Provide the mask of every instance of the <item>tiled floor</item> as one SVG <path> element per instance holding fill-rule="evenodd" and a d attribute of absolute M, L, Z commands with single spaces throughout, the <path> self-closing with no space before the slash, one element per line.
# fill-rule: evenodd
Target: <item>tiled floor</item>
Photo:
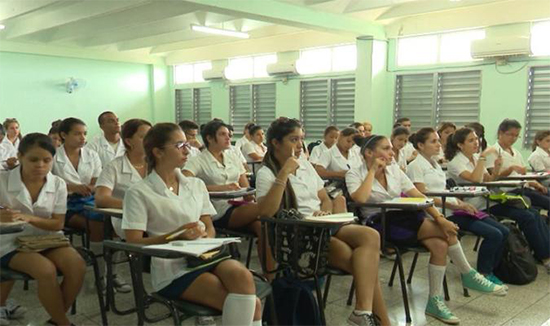
<path fill-rule="evenodd" d="M 461 320 L 461 325 L 484 326 L 482 325 L 529 326 L 550 325 L 550 277 L 540 265 L 539 274 L 535 282 L 524 286 L 511 285 L 507 297 L 496 297 L 470 292 L 470 297 L 463 297 L 458 272 L 454 266 L 450 266 L 447 271 L 451 300 L 447 303 L 449 307 Z M 419 259 L 412 284 L 408 289 L 412 313 L 413 325 L 444 325 L 438 321 L 423 314 L 428 294 L 427 266 L 428 254 L 422 254 Z M 334 277 L 326 311 L 328 325 L 344 325 L 353 307 L 346 306 L 347 295 L 351 282 L 351 277 Z M 380 265 L 380 276 L 385 299 L 389 308 L 393 325 L 405 325 L 405 318 L 400 286 L 398 282 L 391 288 L 387 286 L 393 262 L 382 258 Z M 77 325 L 100 325 L 100 318 L 97 297 L 91 288 L 92 272 L 88 271 L 85 285 L 78 298 L 78 314 L 69 318 Z M 11 296 L 27 307 L 28 311 L 24 319 L 12 321 L 11 325 L 42 325 L 48 318 L 37 299 L 35 285 L 31 282 L 29 291 L 22 291 L 23 283 L 17 283 Z M 118 316 L 108 312 L 109 325 L 136 325 L 136 315 Z M 462 243 L 468 258 L 473 263 L 476 258 L 476 253 L 472 251 L 475 238 L 465 237 Z M 133 294 L 117 295 L 117 301 L 122 308 L 133 306 Z M 412 254 L 406 254 L 404 264 L 406 272 L 412 259 Z M 164 312 L 163 308 L 152 306 L 151 314 Z M 171 319 L 166 319 L 154 325 L 171 325 Z M 127 271 L 127 266 L 122 266 L 122 274 L 130 281 Z M 256 255 L 254 254 L 252 268 L 258 268 Z M 187 319 L 183 325 L 194 325 L 194 319 Z"/>

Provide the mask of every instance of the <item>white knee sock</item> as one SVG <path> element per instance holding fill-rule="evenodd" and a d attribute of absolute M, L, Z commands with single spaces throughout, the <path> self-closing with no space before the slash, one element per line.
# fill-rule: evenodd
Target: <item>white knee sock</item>
<path fill-rule="evenodd" d="M 255 310 L 256 306 L 256 295 L 251 295 L 229 293 L 226 298 L 223 306 L 222 317 L 222 324 L 225 326 L 234 326 L 251 325 L 252 323 Z"/>
<path fill-rule="evenodd" d="M 429 278 L 429 297 L 437 296 L 441 295 L 442 291 L 442 286 L 445 274 L 446 266 L 441 266 L 429 264 L 428 270 Z"/>
<path fill-rule="evenodd" d="M 98 255 L 102 255 L 103 253 L 103 242 L 90 242 L 90 249 L 96 256 L 99 272 L 99 276 L 102 277 L 105 275 L 105 262 L 103 258 L 104 257 L 97 257 Z"/>
<path fill-rule="evenodd" d="M 456 244 L 448 247 L 448 256 L 457 267 L 462 274 L 468 273 L 471 269 L 471 267 L 465 256 L 462 248 L 459 241 Z"/>
<path fill-rule="evenodd" d="M 260 319 L 261 320 L 253 321 L 251 325 L 252 326 L 262 326 L 262 320 Z"/>

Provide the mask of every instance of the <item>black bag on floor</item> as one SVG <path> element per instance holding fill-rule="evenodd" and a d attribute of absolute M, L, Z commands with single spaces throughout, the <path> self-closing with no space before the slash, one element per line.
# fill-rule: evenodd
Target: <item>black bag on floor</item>
<path fill-rule="evenodd" d="M 506 283 L 520 285 L 527 284 L 535 280 L 538 272 L 535 260 L 531 252 L 531 250 L 525 237 L 516 225 L 512 223 L 503 223 L 509 228 L 510 232 L 504 247 L 502 258 L 494 273 L 501 280 Z"/>

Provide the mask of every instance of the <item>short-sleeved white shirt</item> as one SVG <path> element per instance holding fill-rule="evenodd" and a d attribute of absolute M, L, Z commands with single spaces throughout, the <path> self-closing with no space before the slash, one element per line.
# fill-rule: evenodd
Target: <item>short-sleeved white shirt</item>
<path fill-rule="evenodd" d="M 23 213 L 46 219 L 52 218 L 52 214 L 66 215 L 67 193 L 66 183 L 60 178 L 50 173 L 47 174 L 45 183 L 40 191 L 37 200 L 33 204 L 31 196 L 24 184 L 21 178 L 21 168 L 20 166 L 8 171 L 0 172 L 0 205 L 14 210 L 18 210 Z M 20 233 L 12 234 L 7 234 L 0 236 L 0 256 L 2 256 L 16 249 L 17 249 L 16 238 L 20 236 L 54 234 L 62 234 L 62 231 L 48 231 L 37 228 L 29 224 L 25 226 L 24 231 Z"/>
<path fill-rule="evenodd" d="M 248 154 L 255 153 L 263 157 L 265 154 L 267 150 L 266 146 L 263 144 L 258 144 L 254 141 L 250 141 L 250 142 L 244 144 L 241 148 L 241 150 L 243 154 L 248 161 L 252 161 L 253 159 Z"/>
<path fill-rule="evenodd" d="M 246 171 L 241 161 L 234 155 L 226 151 L 223 156 L 223 164 L 218 161 L 211 153 L 209 150 L 205 149 L 201 154 L 193 158 L 186 163 L 184 170 L 187 170 L 192 173 L 196 177 L 201 179 L 207 185 L 225 185 L 233 183 L 238 183 L 240 176 L 246 172 Z M 218 214 L 211 219 L 216 220 L 222 217 L 231 206 L 227 200 L 222 199 L 212 200 L 212 202 Z"/>
<path fill-rule="evenodd" d="M 1 142 L 1 144 L 3 144 L 9 152 L 12 155 L 8 157 L 13 157 L 17 156 L 18 148 L 20 143 L 20 139 L 18 138 L 17 137 L 14 143 L 13 143 L 9 140 L 7 136 L 4 136 L 4 137 Z"/>
<path fill-rule="evenodd" d="M 405 161 L 407 161 L 412 155 L 415 150 L 416 150 L 411 142 L 407 142 L 405 146 L 401 149 L 401 153 L 405 155 L 404 156 Z"/>
<path fill-rule="evenodd" d="M 348 153 L 348 158 L 346 159 L 335 144 L 327 152 L 323 153 L 319 159 L 316 164 L 321 166 L 328 171 L 332 171 L 336 172 L 341 171 L 346 171 L 355 166 L 360 165 L 362 161 L 360 156 L 357 153 L 357 152 L 350 149 Z"/>
<path fill-rule="evenodd" d="M 243 137 L 238 140 L 235 144 L 235 147 L 240 151 L 241 151 L 243 146 L 247 143 L 250 142 L 243 134 Z"/>
<path fill-rule="evenodd" d="M 321 201 L 318 196 L 318 192 L 324 188 L 324 183 L 318 175 L 312 165 L 307 161 L 299 159 L 300 165 L 295 174 L 289 175 L 289 182 L 295 194 L 299 212 L 303 215 L 310 216 L 315 212 L 321 210 Z M 268 167 L 264 166 L 257 172 L 256 180 L 257 194 L 258 201 L 267 194 L 275 182 L 276 177 Z"/>
<path fill-rule="evenodd" d="M 395 198 L 401 197 L 401 193 L 405 193 L 415 188 L 415 187 L 411 181 L 403 171 L 396 164 L 392 164 L 388 166 L 387 165 L 385 170 L 387 182 L 387 190 L 380 184 L 378 180 L 374 179 L 370 196 L 367 201 L 369 203 L 378 203 Z M 368 169 L 365 162 L 352 168 L 346 175 L 346 184 L 350 194 L 355 192 L 361 186 L 368 174 Z M 363 208 L 362 212 L 367 216 L 380 212 L 380 208 Z"/>
<path fill-rule="evenodd" d="M 120 138 L 117 145 L 116 150 L 113 148 L 112 144 L 107 141 L 103 134 L 99 134 L 90 141 L 87 145 L 90 149 L 94 150 L 98 155 L 101 161 L 102 167 L 104 167 L 110 162 L 117 157 L 124 155 L 125 149 L 122 138 Z"/>
<path fill-rule="evenodd" d="M 543 171 L 550 171 L 550 154 L 540 147 L 537 146 L 537 148 L 531 154 L 528 159 L 528 161 L 531 166 L 534 170 L 538 172 Z"/>
<path fill-rule="evenodd" d="M 83 184 L 88 185 L 93 178 L 99 177 L 101 170 L 101 162 L 97 153 L 89 148 L 85 147 L 80 150 L 80 157 L 77 172 L 66 154 L 64 146 L 60 146 L 57 150 L 54 160 L 52 172 L 63 179 L 67 184 Z"/>
<path fill-rule="evenodd" d="M 146 232 L 150 236 L 160 236 L 172 231 L 185 224 L 200 221 L 201 215 L 215 215 L 216 211 L 210 202 L 208 193 L 203 181 L 197 178 L 191 178 L 183 176 L 180 170 L 176 170 L 179 183 L 179 194 L 177 195 L 170 191 L 158 174 L 153 170 L 148 176 L 131 187 L 124 196 L 122 229 L 127 230 L 138 230 Z M 189 272 L 185 259 L 169 259 L 153 258 L 151 264 L 151 277 L 154 290 L 158 291 L 170 284 L 173 280 Z"/>
<path fill-rule="evenodd" d="M 519 151 L 512 147 L 512 151 L 513 155 L 503 149 L 498 142 L 491 147 L 495 148 L 497 153 L 501 152 L 502 160 L 502 164 L 501 171 L 505 170 L 511 166 L 515 165 L 523 167 L 525 166 L 525 163 L 521 153 Z M 486 165 L 487 169 L 494 167 L 494 163 L 496 159 L 498 154 L 492 154 L 487 156 L 487 161 Z M 511 176 L 520 175 L 515 170 L 510 174 Z"/>
<path fill-rule="evenodd" d="M 310 156 L 309 161 L 314 164 L 318 164 L 317 163 L 322 155 L 330 150 L 329 149 L 325 144 L 326 143 L 322 142 L 321 143 L 313 148 L 310 154 Z"/>
<path fill-rule="evenodd" d="M 17 157 L 18 146 L 19 144 L 19 139 L 16 139 L 16 145 L 12 144 L 8 139 L 6 135 L 0 143 L 0 171 L 7 169 L 7 163 L 3 161 L 9 159 L 7 158 Z"/>
<path fill-rule="evenodd" d="M 406 156 L 404 152 L 404 149 L 401 149 L 399 153 L 399 156 L 397 160 L 396 160 L 394 156 L 393 161 L 393 162 L 399 166 L 403 171 L 406 171 L 407 169 L 407 163 Z"/>
<path fill-rule="evenodd" d="M 460 177 L 460 174 L 465 171 L 471 172 L 475 169 L 475 165 L 478 159 L 477 155 L 474 155 L 474 164 L 461 152 L 457 152 L 454 158 L 448 163 L 447 168 L 447 175 L 454 180 L 457 184 L 467 184 L 472 182 L 467 180 Z M 464 201 L 469 203 L 478 209 L 486 209 L 486 200 L 482 197 L 473 197 L 471 198 L 464 198 Z M 484 174 L 489 173 L 485 167 L 483 173 Z"/>
<path fill-rule="evenodd" d="M 247 161 L 243 154 L 242 155 L 242 151 L 235 146 L 231 146 L 230 148 L 225 151 L 230 154 L 235 156 L 241 163 L 246 163 Z"/>

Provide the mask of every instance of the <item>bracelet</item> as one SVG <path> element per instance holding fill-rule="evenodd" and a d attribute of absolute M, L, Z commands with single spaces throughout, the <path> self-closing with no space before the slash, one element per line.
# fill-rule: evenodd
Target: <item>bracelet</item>
<path fill-rule="evenodd" d="M 278 185 L 280 185 L 284 187 L 286 187 L 286 182 L 284 182 L 279 179 L 275 179 L 274 183 Z"/>

